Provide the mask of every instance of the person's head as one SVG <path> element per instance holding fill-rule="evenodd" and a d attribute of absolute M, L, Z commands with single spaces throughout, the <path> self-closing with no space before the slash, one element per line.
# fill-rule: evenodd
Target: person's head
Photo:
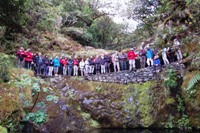
<path fill-rule="evenodd" d="M 84 62 L 84 59 L 82 57 L 81 61 Z"/>
<path fill-rule="evenodd" d="M 133 51 L 135 49 L 131 48 L 130 47 L 130 51 Z"/>
<path fill-rule="evenodd" d="M 39 53 L 38 52 L 38 56 L 41 56 L 43 54 Z"/>
<path fill-rule="evenodd" d="M 48 55 L 45 55 L 45 58 L 48 58 Z"/>
<path fill-rule="evenodd" d="M 162 50 L 165 52 L 168 50 L 165 48 Z"/>
<path fill-rule="evenodd" d="M 54 57 L 58 59 L 59 57 L 58 56 Z"/>
<path fill-rule="evenodd" d="M 24 51 L 24 48 L 22 47 L 19 48 L 21 49 L 19 50 Z"/>
<path fill-rule="evenodd" d="M 29 48 L 28 47 L 27 52 L 30 52 L 32 50 Z"/>
<path fill-rule="evenodd" d="M 91 59 L 93 59 L 93 56 L 90 56 Z"/>

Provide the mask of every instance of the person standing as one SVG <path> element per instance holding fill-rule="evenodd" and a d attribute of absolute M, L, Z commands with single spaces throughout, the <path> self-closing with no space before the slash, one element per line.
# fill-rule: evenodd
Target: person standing
<path fill-rule="evenodd" d="M 57 56 L 53 59 L 54 71 L 54 75 L 57 76 L 58 76 L 58 71 L 60 66 L 60 62 L 58 56 Z"/>
<path fill-rule="evenodd" d="M 67 64 L 68 62 L 68 71 L 67 69 L 68 73 L 68 76 L 72 76 L 73 66 L 73 60 L 70 58 L 69 57 Z"/>
<path fill-rule="evenodd" d="M 24 48 L 23 47 L 19 47 L 21 48 L 17 51 L 16 56 L 17 54 L 18 63 L 17 64 L 18 68 L 23 68 L 24 63 L 24 59 L 25 55 Z"/>
<path fill-rule="evenodd" d="M 162 52 L 162 58 L 165 65 L 168 64 L 169 64 L 169 62 L 167 58 L 167 49 L 165 47 Z"/>
<path fill-rule="evenodd" d="M 45 55 L 44 60 L 44 68 L 43 75 L 46 76 L 48 75 L 48 71 L 49 63 L 49 59 L 47 55 Z"/>
<path fill-rule="evenodd" d="M 140 60 L 140 66 L 141 68 L 145 68 L 146 62 L 146 52 L 142 46 L 139 52 Z"/>
<path fill-rule="evenodd" d="M 183 57 L 180 47 L 179 46 L 176 50 L 176 52 L 177 60 L 180 61 L 184 58 Z"/>
<path fill-rule="evenodd" d="M 103 53 L 100 59 L 101 70 L 101 74 L 106 73 L 105 64 L 105 60 L 104 55 Z"/>
<path fill-rule="evenodd" d="M 84 59 L 83 58 L 79 64 L 80 69 L 81 73 L 81 76 L 84 76 L 85 63 Z"/>
<path fill-rule="evenodd" d="M 95 64 L 96 68 L 95 66 L 96 70 L 96 74 L 100 74 L 100 68 L 101 70 L 100 61 L 101 60 L 99 55 L 97 55 L 95 59 Z"/>
<path fill-rule="evenodd" d="M 94 74 L 94 70 L 95 66 L 94 58 L 91 56 L 89 60 L 89 71 L 91 72 L 89 72 L 91 75 Z"/>
<path fill-rule="evenodd" d="M 78 76 L 78 69 L 79 61 L 76 57 L 74 60 L 74 64 L 73 69 L 74 67 L 74 73 L 73 74 L 74 76 Z"/>
<path fill-rule="evenodd" d="M 118 52 L 117 51 L 113 54 L 112 59 L 114 68 L 114 72 L 118 72 L 117 71 L 119 72 L 120 71 L 119 58 Z"/>
<path fill-rule="evenodd" d="M 111 57 L 107 52 L 104 58 L 105 58 L 105 65 L 106 73 L 110 73 L 111 71 L 111 67 L 110 69 L 111 65 Z"/>
<path fill-rule="evenodd" d="M 63 56 L 61 60 L 60 58 L 61 70 L 61 74 L 64 76 L 66 76 L 67 66 L 67 59 Z"/>
<path fill-rule="evenodd" d="M 84 71 L 85 73 L 84 72 L 85 76 L 88 76 L 90 67 L 89 59 L 88 57 L 85 61 L 85 67 Z"/>
<path fill-rule="evenodd" d="M 152 49 L 148 46 L 147 47 L 146 55 L 147 59 L 147 63 L 148 67 L 153 66 L 153 53 Z"/>
<path fill-rule="evenodd" d="M 130 71 L 136 68 L 135 65 L 135 59 L 137 56 L 135 53 L 133 48 L 131 48 L 127 55 L 129 62 L 129 69 Z"/>
<path fill-rule="evenodd" d="M 26 49 L 28 50 L 25 52 L 25 68 L 30 69 L 31 69 L 31 63 L 33 60 L 33 54 L 30 49 Z"/>
<path fill-rule="evenodd" d="M 37 72 L 38 75 L 42 75 L 42 68 L 44 64 L 44 60 L 41 53 L 38 53 L 38 56 L 36 58 Z"/>
<path fill-rule="evenodd" d="M 121 67 L 122 71 L 127 70 L 127 57 L 125 53 L 123 51 L 121 55 L 120 54 L 120 59 Z"/>
<path fill-rule="evenodd" d="M 49 63 L 49 67 L 48 76 L 52 76 L 53 74 L 53 60 L 54 59 L 50 58 Z"/>

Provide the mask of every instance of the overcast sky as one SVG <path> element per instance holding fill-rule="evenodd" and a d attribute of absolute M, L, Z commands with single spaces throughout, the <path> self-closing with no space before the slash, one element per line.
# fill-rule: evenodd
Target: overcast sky
<path fill-rule="evenodd" d="M 127 11 L 127 7 L 128 8 L 126 3 L 131 0 L 101 0 L 102 3 L 111 3 L 111 6 L 109 7 L 102 8 L 99 10 L 106 12 L 113 14 L 113 13 L 117 15 L 113 16 L 109 16 L 113 18 L 114 22 L 119 23 L 128 24 L 128 26 L 130 30 L 131 31 L 135 29 L 137 25 L 137 22 L 131 19 L 128 19 Z"/>

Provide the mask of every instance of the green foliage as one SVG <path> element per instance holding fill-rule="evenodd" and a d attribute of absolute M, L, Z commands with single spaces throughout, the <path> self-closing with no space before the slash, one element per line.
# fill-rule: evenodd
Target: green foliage
<path fill-rule="evenodd" d="M 165 128 L 170 129 L 174 128 L 175 126 L 174 120 L 174 116 L 173 116 L 170 114 L 167 121 L 165 125 Z"/>
<path fill-rule="evenodd" d="M 11 28 L 12 27 L 17 28 L 21 28 L 19 27 L 25 25 L 25 24 L 27 21 L 28 16 L 27 12 L 30 6 L 30 0 L 1 0 L 0 3 L 0 25 L 7 26 Z"/>
<path fill-rule="evenodd" d="M 190 122 L 188 116 L 183 114 L 181 118 L 182 119 L 179 119 L 177 123 L 177 127 L 180 129 L 192 129 L 190 125 Z"/>
<path fill-rule="evenodd" d="M 189 118 L 185 113 L 185 107 L 182 99 L 180 98 L 182 97 L 177 96 L 178 102 L 177 108 L 179 113 L 181 114 L 181 118 L 177 121 L 177 127 L 180 129 L 191 129 Z"/>
<path fill-rule="evenodd" d="M 40 92 L 40 87 L 39 83 L 35 82 L 37 83 L 33 83 L 32 88 L 32 95 L 34 95 L 39 92 Z"/>
<path fill-rule="evenodd" d="M 52 102 L 57 103 L 59 99 L 57 96 L 52 95 L 48 95 L 47 97 L 46 95 L 46 100 L 49 101 L 54 101 Z"/>
<path fill-rule="evenodd" d="M 104 91 L 104 88 L 101 86 L 97 86 L 96 88 L 96 92 L 100 92 L 99 93 Z"/>
<path fill-rule="evenodd" d="M 41 124 L 45 122 L 46 122 L 47 115 L 44 110 L 40 110 L 38 111 L 34 112 L 36 113 L 29 113 L 25 116 L 24 121 L 29 121 L 29 120 L 37 124 Z"/>
<path fill-rule="evenodd" d="M 166 78 L 164 80 L 164 85 L 169 88 L 172 89 L 176 88 L 178 85 L 177 81 L 178 79 L 178 75 L 176 71 L 172 69 L 170 69 L 167 73 Z"/>
<path fill-rule="evenodd" d="M 3 81 L 4 82 L 8 82 L 10 79 L 10 70 L 14 65 L 11 58 L 12 58 L 12 57 L 3 53 L 0 53 L 0 63 L 1 61 L 0 66 L 0 82 Z"/>
<path fill-rule="evenodd" d="M 200 74 L 198 74 L 196 75 L 190 79 L 189 83 L 188 84 L 187 88 L 184 89 L 191 95 L 194 95 L 195 94 L 197 90 L 196 89 L 192 89 L 195 85 L 196 84 L 200 81 Z"/>
<path fill-rule="evenodd" d="M 0 127 L 0 133 L 7 133 L 7 129 L 1 126 Z"/>

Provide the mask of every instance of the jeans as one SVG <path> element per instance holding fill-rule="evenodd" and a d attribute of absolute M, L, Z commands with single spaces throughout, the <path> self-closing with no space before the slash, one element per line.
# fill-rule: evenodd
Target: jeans
<path fill-rule="evenodd" d="M 23 68 L 24 64 L 24 60 L 18 59 L 18 65 L 17 63 L 18 67 L 19 68 Z"/>
<path fill-rule="evenodd" d="M 42 74 L 42 70 L 43 64 L 38 64 L 37 67 L 37 74 L 41 75 Z"/>
<path fill-rule="evenodd" d="M 146 56 L 141 56 L 140 59 L 140 66 L 141 68 L 145 68 L 146 62 Z"/>
<path fill-rule="evenodd" d="M 109 62 L 105 62 L 105 68 L 107 73 L 110 73 L 111 72 L 110 67 L 111 63 Z"/>
<path fill-rule="evenodd" d="M 31 61 L 25 61 L 25 68 L 30 69 L 31 69 Z"/>
<path fill-rule="evenodd" d="M 73 66 L 68 66 L 68 76 L 72 76 L 72 72 Z"/>
<path fill-rule="evenodd" d="M 122 71 L 127 70 L 127 68 L 126 61 L 121 61 L 121 67 Z"/>
<path fill-rule="evenodd" d="M 44 70 L 43 75 L 46 76 L 48 75 L 48 66 L 46 65 L 44 65 Z"/>
<path fill-rule="evenodd" d="M 89 68 L 89 69 L 90 72 L 88 73 L 93 74 L 94 74 L 94 65 L 90 65 Z"/>

